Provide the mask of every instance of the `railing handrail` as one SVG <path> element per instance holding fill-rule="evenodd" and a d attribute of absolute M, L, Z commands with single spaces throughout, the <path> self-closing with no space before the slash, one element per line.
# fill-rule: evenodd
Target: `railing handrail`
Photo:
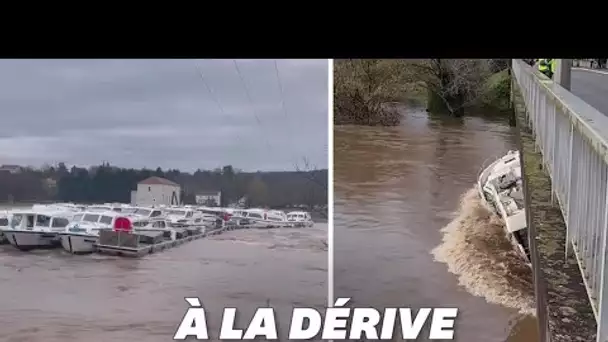
<path fill-rule="evenodd" d="M 596 341 L 608 342 L 608 134 L 608 117 L 560 85 L 544 76 L 520 60 L 513 60 L 513 72 L 517 84 L 521 88 L 527 111 L 526 115 L 533 132 L 535 142 L 542 155 L 542 160 L 551 179 L 551 189 L 552 201 L 555 197 L 563 214 L 566 226 L 565 245 L 567 256 L 569 245 L 574 253 L 597 325 Z"/>
<path fill-rule="evenodd" d="M 553 101 L 558 103 L 561 108 L 563 113 L 567 115 L 574 126 L 574 128 L 579 130 L 583 135 L 589 139 L 594 149 L 601 155 L 603 160 L 608 164 L 608 117 L 566 89 L 557 84 L 521 60 L 516 60 L 520 67 L 528 72 L 536 75 L 535 82 L 541 86 Z"/>

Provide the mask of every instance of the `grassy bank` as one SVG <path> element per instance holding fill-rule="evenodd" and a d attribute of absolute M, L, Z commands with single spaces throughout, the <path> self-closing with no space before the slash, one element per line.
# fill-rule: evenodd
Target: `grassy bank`
<path fill-rule="evenodd" d="M 336 60 L 334 72 L 334 121 L 335 125 L 350 124 L 377 126 L 391 126 L 399 124 L 402 115 L 384 103 L 388 102 L 413 102 L 427 106 L 427 110 L 435 114 L 442 114 L 454 116 L 463 116 L 471 112 L 509 112 L 510 90 L 510 77 L 503 60 L 499 63 L 494 60 L 392 60 L 371 59 L 367 60 Z"/>

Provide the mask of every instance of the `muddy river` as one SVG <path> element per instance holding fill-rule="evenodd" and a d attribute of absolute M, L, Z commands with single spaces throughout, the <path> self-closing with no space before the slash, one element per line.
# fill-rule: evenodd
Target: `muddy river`
<path fill-rule="evenodd" d="M 481 207 L 473 188 L 483 163 L 516 147 L 515 133 L 505 120 L 489 120 L 480 118 L 450 119 L 429 117 L 424 110 L 403 108 L 405 118 L 400 126 L 388 128 L 342 126 L 334 128 L 335 277 L 335 296 L 349 296 L 360 304 L 378 307 L 460 307 L 455 333 L 457 341 L 510 342 L 534 342 L 537 337 L 534 318 L 528 314 L 535 311 L 531 273 L 513 251 L 504 236 L 501 223 Z"/>

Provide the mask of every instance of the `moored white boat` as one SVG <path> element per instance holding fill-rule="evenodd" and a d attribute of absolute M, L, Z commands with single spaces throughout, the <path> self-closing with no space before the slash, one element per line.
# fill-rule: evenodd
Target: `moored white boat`
<path fill-rule="evenodd" d="M 10 221 L 11 216 L 10 211 L 6 210 L 7 211 L 0 211 L 0 244 L 4 244 L 9 242 L 3 232 L 3 230 L 8 229 Z"/>
<path fill-rule="evenodd" d="M 287 222 L 295 227 L 310 227 L 314 226 L 314 222 L 312 220 L 310 213 L 301 211 L 293 211 L 295 212 L 291 212 L 287 213 Z"/>
<path fill-rule="evenodd" d="M 37 248 L 46 248 L 59 246 L 60 242 L 59 234 L 63 231 L 75 213 L 69 210 L 55 210 L 59 208 L 46 207 L 39 210 L 30 209 L 28 210 L 13 210 L 8 228 L 3 229 L 4 234 L 11 245 L 21 250 L 29 250 Z"/>
<path fill-rule="evenodd" d="M 110 211 L 102 212 L 93 210 L 94 211 L 87 211 L 74 215 L 73 219 L 66 227 L 64 231 L 60 233 L 61 245 L 67 251 L 74 254 L 87 253 L 92 253 L 95 249 L 95 245 L 98 241 L 100 231 L 104 229 L 112 229 L 117 218 L 122 216 L 120 212 Z"/>
<path fill-rule="evenodd" d="M 500 158 L 491 164 L 480 173 L 478 180 L 478 189 L 482 202 L 490 210 L 502 218 L 505 223 L 505 228 L 507 237 L 513 245 L 516 250 L 528 264 L 530 262 L 528 233 L 525 210 L 523 187 L 521 172 L 520 156 L 518 151 L 509 151 L 506 155 Z"/>
<path fill-rule="evenodd" d="M 247 209 L 243 211 L 245 213 L 244 217 L 253 227 L 260 228 L 271 228 L 287 226 L 288 224 L 286 215 L 283 211 L 260 209 Z"/>

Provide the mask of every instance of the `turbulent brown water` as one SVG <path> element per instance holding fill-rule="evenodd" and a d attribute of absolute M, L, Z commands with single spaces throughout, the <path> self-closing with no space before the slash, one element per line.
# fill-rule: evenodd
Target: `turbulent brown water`
<path fill-rule="evenodd" d="M 128 341 L 170 341 L 187 308 L 184 297 L 192 296 L 199 297 L 207 309 L 210 334 L 217 340 L 223 307 L 239 307 L 240 326 L 245 329 L 255 307 L 270 305 L 276 309 L 277 319 L 282 337 L 286 335 L 292 306 L 326 307 L 327 298 L 327 224 L 319 223 L 314 228 L 234 231 L 208 238 L 194 241 L 166 251 L 139 259 L 129 259 L 97 255 L 73 256 L 58 250 L 23 253 L 5 245 L 0 247 L 0 303 L 1 341 L 89 341 L 93 342 Z"/>
<path fill-rule="evenodd" d="M 534 304 L 531 272 L 513 251 L 502 230 L 502 224 L 481 206 L 473 191 L 476 179 L 483 164 L 516 147 L 515 134 L 505 121 L 489 121 L 479 118 L 451 119 L 430 117 L 422 110 L 404 110 L 404 120 L 400 126 L 387 128 L 343 126 L 334 128 L 334 152 L 335 296 L 348 296 L 360 304 L 378 307 L 460 307 L 455 336 L 457 341 L 512 342 L 533 342 L 537 340 L 536 323 L 532 315 Z"/>

